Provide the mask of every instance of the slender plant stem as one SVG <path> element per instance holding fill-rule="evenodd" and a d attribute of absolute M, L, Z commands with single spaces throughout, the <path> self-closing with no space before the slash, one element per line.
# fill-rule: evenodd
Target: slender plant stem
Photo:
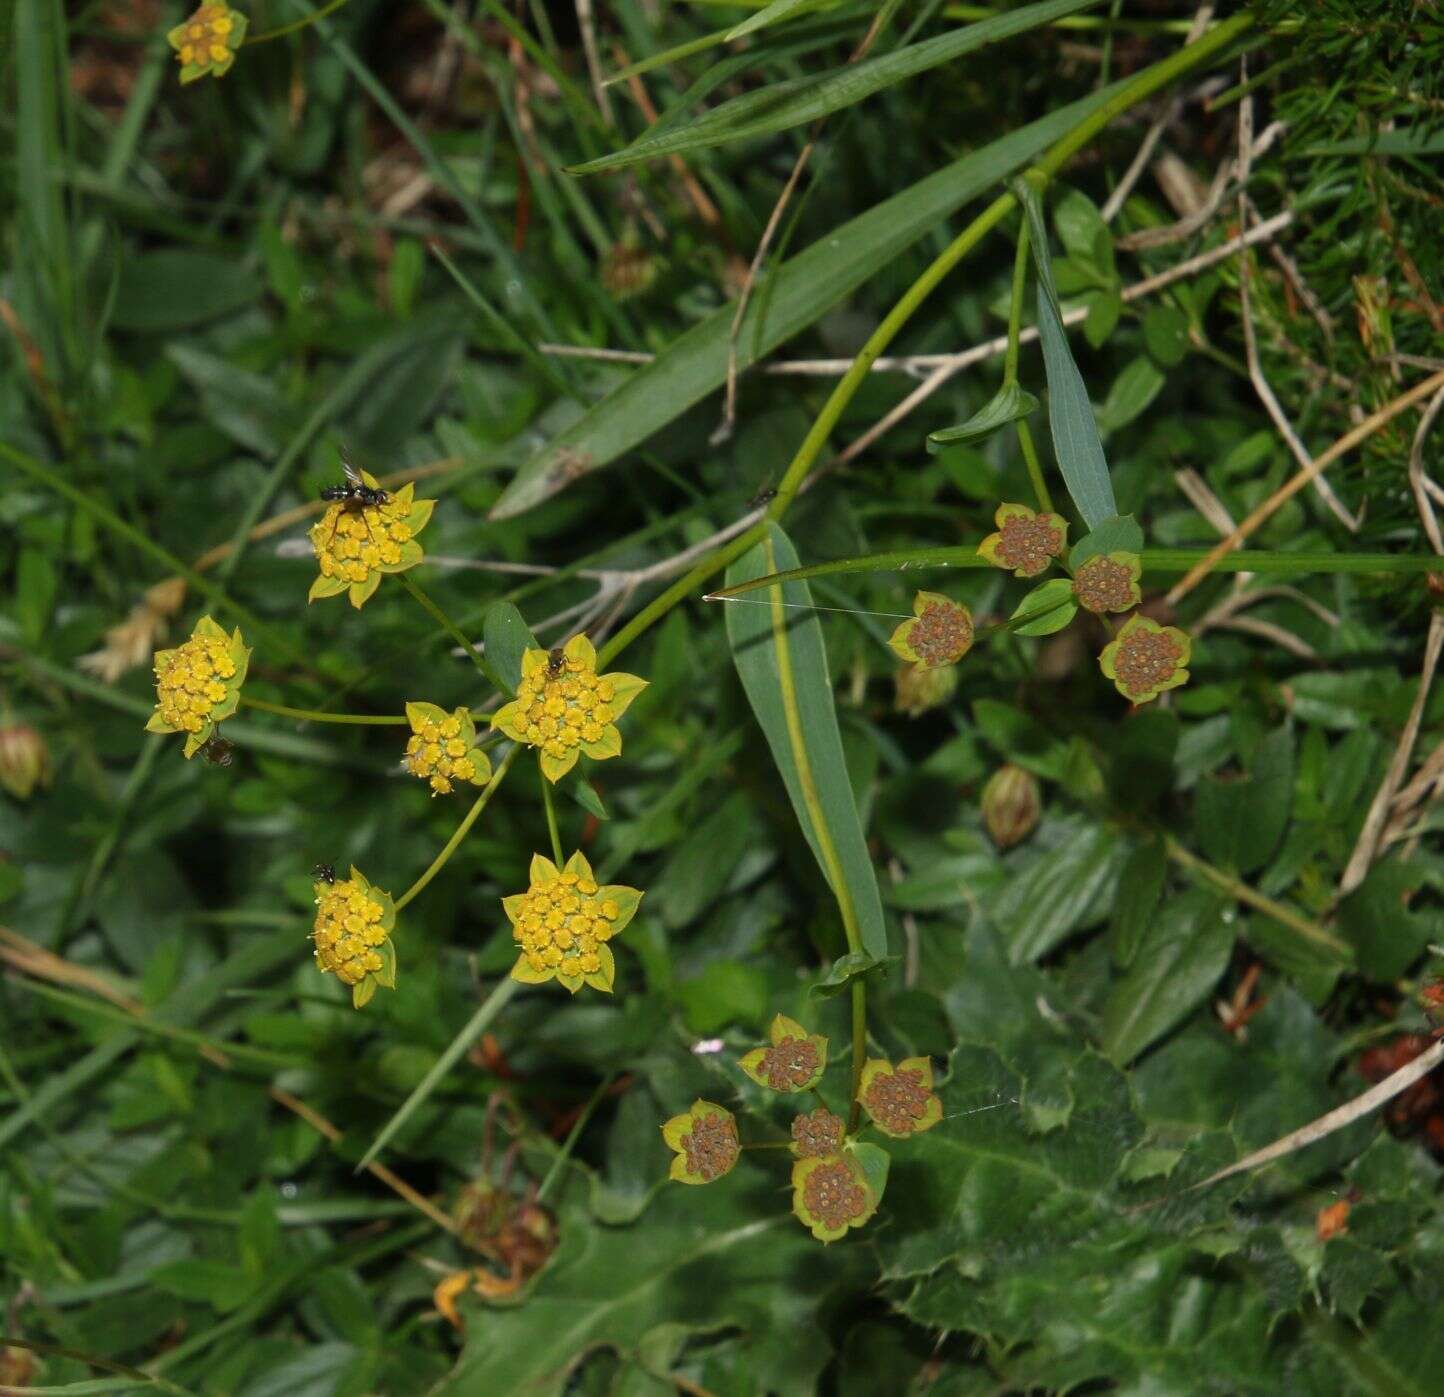
<path fill-rule="evenodd" d="M 564 860 L 551 782 L 541 773 L 540 778 L 547 824 L 554 859 L 558 868 L 562 867 Z"/>
<path fill-rule="evenodd" d="M 1019 443 L 1040 510 L 1052 513 L 1053 505 L 1030 428 L 1027 422 L 1020 419 L 1014 424 Z"/>
<path fill-rule="evenodd" d="M 485 679 L 502 693 L 510 695 L 512 691 L 501 679 L 494 669 L 441 607 L 405 573 L 399 573 L 398 578 L 402 585 L 418 603 L 462 648 Z"/>
<path fill-rule="evenodd" d="M 609 1071 L 594 1091 L 579 1114 L 560 1150 L 550 1166 L 537 1192 L 537 1203 L 545 1203 L 556 1180 L 575 1147 L 576 1143 L 595 1110 L 610 1089 L 618 1074 L 616 1069 Z"/>
<path fill-rule="evenodd" d="M 241 46 L 245 47 L 269 41 L 301 30 L 341 8 L 349 0 L 330 0 L 330 2 L 314 13 L 280 27 L 246 38 Z"/>
<path fill-rule="evenodd" d="M 520 749 L 514 746 L 503 759 L 449 840 L 429 866 L 411 887 L 396 900 L 395 907 L 398 912 L 411 902 L 431 882 L 453 855 L 501 783 Z"/>
<path fill-rule="evenodd" d="M 1026 284 L 1030 231 L 1028 222 L 1024 219 L 1020 224 L 1016 248 L 1011 292 L 1007 347 L 1004 366 L 1004 384 L 1017 383 L 1018 375 L 1022 308 Z"/>
<path fill-rule="evenodd" d="M 339 724 L 378 726 L 405 726 L 409 720 L 403 715 L 372 715 L 346 714 L 297 708 L 251 697 L 243 692 L 240 696 L 240 704 L 256 710 L 303 721 Z"/>
<path fill-rule="evenodd" d="M 455 1037 L 400 1108 L 387 1122 L 356 1167 L 356 1173 L 369 1166 L 414 1111 L 431 1093 L 437 1085 L 483 1033 L 520 988 L 520 983 L 508 976 L 497 984 L 464 1027 Z"/>
<path fill-rule="evenodd" d="M 1247 884 L 1193 854 L 1171 836 L 1165 836 L 1165 848 L 1169 857 L 1192 873 L 1279 922 L 1314 944 L 1325 948 L 1337 955 L 1352 957 L 1352 948 L 1333 933 L 1302 916 L 1286 905 L 1257 892 Z"/>

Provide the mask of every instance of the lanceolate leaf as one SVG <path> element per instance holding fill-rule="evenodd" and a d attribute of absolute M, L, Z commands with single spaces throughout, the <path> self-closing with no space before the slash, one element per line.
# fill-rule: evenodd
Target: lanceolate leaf
<path fill-rule="evenodd" d="M 822 635 L 806 585 L 793 584 L 782 587 L 781 606 L 742 604 L 727 607 L 727 628 L 734 659 L 754 712 L 767 739 L 801 827 L 837 897 L 850 900 L 861 936 L 862 950 L 875 961 L 886 957 L 888 948 L 877 881 L 864 836 L 843 753 Z M 796 554 L 786 534 L 774 524 L 767 539 L 738 560 L 728 572 L 729 583 L 796 564 Z M 814 789 L 824 828 L 816 827 L 808 786 Z M 786 685 L 789 674 L 796 721 L 789 720 Z M 775 637 L 774 625 L 780 616 L 785 656 Z M 835 884 L 832 869 L 841 869 L 842 887 Z"/>
<path fill-rule="evenodd" d="M 772 279 L 768 298 L 754 297 L 737 341 L 739 368 L 744 369 L 811 324 L 967 202 L 1020 168 L 1107 101 L 1116 89 L 1109 87 L 1024 127 L 967 156 L 836 229 L 781 266 Z M 550 442 L 547 448 L 523 466 L 491 512 L 495 519 L 519 514 L 584 475 L 610 464 L 723 384 L 726 376 L 733 309 L 729 304 L 708 317 Z"/>
<path fill-rule="evenodd" d="M 932 432 L 927 439 L 929 451 L 934 452 L 946 446 L 984 439 L 1002 427 L 1026 417 L 1039 407 L 1038 399 L 1014 382 L 1006 382 L 987 404 L 965 422 L 957 426 Z"/>
<path fill-rule="evenodd" d="M 814 0 L 772 0 L 772 2 L 731 29 L 726 36 L 729 42 L 782 21 L 794 12 L 812 4 Z"/>
<path fill-rule="evenodd" d="M 1091 401 L 1068 344 L 1052 274 L 1047 235 L 1037 193 L 1026 180 L 1015 181 L 1015 190 L 1025 207 L 1031 231 L 1031 243 L 1039 282 L 1038 322 L 1048 384 L 1050 426 L 1058 465 L 1073 501 L 1090 529 L 1118 513 Z"/>
<path fill-rule="evenodd" d="M 645 160 L 787 130 L 852 105 L 888 87 L 991 44 L 1096 5 L 1100 0 L 1045 0 L 945 33 L 905 48 L 822 74 L 770 84 L 724 103 L 684 125 L 677 125 L 659 134 L 645 134 L 623 150 L 571 168 L 571 174 L 589 174 L 623 168 Z"/>

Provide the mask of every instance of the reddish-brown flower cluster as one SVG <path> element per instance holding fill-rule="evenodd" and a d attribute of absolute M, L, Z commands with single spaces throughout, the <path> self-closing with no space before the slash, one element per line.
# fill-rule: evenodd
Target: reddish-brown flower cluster
<path fill-rule="evenodd" d="M 845 1228 L 848 1224 L 859 1220 L 868 1212 L 869 1198 L 853 1167 L 841 1158 L 821 1164 L 807 1174 L 803 1187 L 803 1197 L 807 1210 L 829 1229 Z"/>
<path fill-rule="evenodd" d="M 838 1152 L 842 1147 L 844 1135 L 844 1120 L 824 1107 L 819 1107 L 808 1113 L 799 1115 L 793 1119 L 791 1127 L 793 1153 L 801 1158 L 824 1158 Z"/>
<path fill-rule="evenodd" d="M 1444 1068 L 1437 1068 L 1397 1096 L 1384 1107 L 1384 1116 L 1391 1129 L 1401 1135 L 1422 1134 L 1436 1157 L 1444 1159 Z M 1370 1083 L 1380 1082 L 1412 1061 L 1433 1044 L 1429 1035 L 1405 1033 L 1388 1043 L 1369 1048 L 1361 1054 L 1355 1066 L 1359 1074 Z"/>
<path fill-rule="evenodd" d="M 709 1183 L 729 1171 L 736 1161 L 739 1145 L 735 1121 L 730 1116 L 704 1115 L 697 1119 L 690 1133 L 683 1136 L 681 1141 L 688 1171 L 699 1175 Z"/>

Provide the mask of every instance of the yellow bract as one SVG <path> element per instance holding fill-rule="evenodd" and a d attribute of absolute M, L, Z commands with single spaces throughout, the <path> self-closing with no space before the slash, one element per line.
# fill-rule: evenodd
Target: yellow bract
<path fill-rule="evenodd" d="M 217 723 L 234 714 L 239 703 L 239 692 L 246 674 L 250 651 L 244 646 L 239 629 L 229 635 L 208 615 L 198 621 L 190 638 L 177 648 L 155 652 L 154 662 L 158 707 L 146 725 L 148 732 L 184 732 L 187 736 L 183 754 L 189 759 L 209 739 Z"/>
<path fill-rule="evenodd" d="M 181 65 L 181 82 L 189 83 L 209 73 L 219 78 L 233 65 L 236 51 L 244 40 L 248 22 L 246 16 L 218 0 L 201 5 L 186 21 L 169 31 L 167 38 Z"/>
<path fill-rule="evenodd" d="M 528 892 L 503 898 L 503 905 L 521 954 L 512 971 L 513 977 L 525 983 L 542 983 L 555 978 L 573 994 L 585 984 L 610 993 L 616 973 L 609 941 L 629 924 L 642 897 L 641 891 L 620 885 L 598 886 L 586 857 L 577 852 L 559 870 L 552 861 L 540 855 L 533 856 Z"/>
<path fill-rule="evenodd" d="M 582 752 L 598 761 L 621 753 L 621 736 L 614 723 L 646 685 L 646 681 L 626 673 L 596 674 L 596 651 L 586 637 L 578 634 L 557 653 L 537 649 L 525 651 L 516 699 L 493 714 L 492 725 L 517 741 L 539 748 L 542 773 L 554 783 L 571 770 Z"/>
<path fill-rule="evenodd" d="M 390 496 L 386 503 L 354 509 L 343 502 L 332 503 L 309 532 L 320 570 L 309 592 L 310 601 L 347 593 L 353 606 L 359 609 L 375 592 L 383 575 L 402 572 L 422 561 L 424 552 L 414 538 L 429 523 L 435 500 L 413 501 L 414 486 L 410 483 Z M 364 471 L 361 479 L 372 488 L 377 488 L 376 479 Z"/>

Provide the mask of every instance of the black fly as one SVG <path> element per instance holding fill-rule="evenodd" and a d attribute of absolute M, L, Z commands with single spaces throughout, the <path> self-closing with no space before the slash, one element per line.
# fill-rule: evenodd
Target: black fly
<path fill-rule="evenodd" d="M 344 484 L 325 486 L 320 493 L 321 500 L 328 503 L 336 503 L 340 505 L 327 546 L 329 550 L 342 514 L 352 514 L 360 517 L 370 533 L 370 527 L 365 518 L 365 509 L 378 507 L 389 503 L 391 496 L 383 488 L 367 486 L 361 474 L 343 453 L 341 460 L 344 477 Z"/>
<path fill-rule="evenodd" d="M 334 866 L 328 863 L 318 863 L 313 869 L 313 877 L 316 881 L 323 882 L 330 886 L 334 886 L 336 879 L 336 874 Z"/>
<path fill-rule="evenodd" d="M 550 679 L 557 679 L 561 677 L 566 667 L 566 659 L 563 647 L 552 648 L 548 653 L 547 674 Z"/>
<path fill-rule="evenodd" d="M 229 766 L 233 763 L 234 744 L 225 739 L 213 734 L 198 750 L 207 763 L 224 768 Z"/>

